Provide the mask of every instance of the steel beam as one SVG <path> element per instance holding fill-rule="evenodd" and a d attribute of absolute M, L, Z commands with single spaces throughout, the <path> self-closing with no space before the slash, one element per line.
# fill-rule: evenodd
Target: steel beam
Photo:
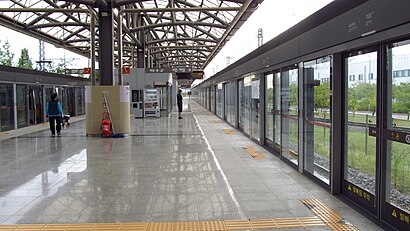
<path fill-rule="evenodd" d="M 88 9 L 74 9 L 56 8 L 0 8 L 0 12 L 31 12 L 29 13 L 38 12 L 57 12 L 66 13 L 70 12 L 73 13 L 77 12 L 82 13 L 88 13 L 91 11 Z"/>
<path fill-rule="evenodd" d="M 157 49 L 162 48 L 177 49 L 181 48 L 179 49 L 187 49 L 191 48 L 202 47 L 206 48 L 207 47 L 212 48 L 216 46 L 214 45 L 206 45 L 198 44 L 194 46 L 190 45 L 182 46 L 165 46 L 167 47 L 161 46 L 151 46 L 146 48 L 149 49 Z"/>
<path fill-rule="evenodd" d="M 61 0 L 64 1 L 72 3 L 77 3 L 86 5 L 94 7 L 96 6 L 96 1 L 92 0 Z"/>
<path fill-rule="evenodd" d="M 120 12 L 121 13 L 132 13 L 151 12 L 188 12 L 192 11 L 199 12 L 221 11 L 240 11 L 242 7 L 191 7 L 187 8 L 154 8 L 134 9 L 125 9 Z"/>
<path fill-rule="evenodd" d="M 253 3 L 253 0 L 246 0 L 246 1 L 242 6 L 241 10 L 239 11 L 222 36 L 218 43 L 216 48 L 210 53 L 206 61 L 202 67 L 203 70 L 219 51 L 222 47 L 226 41 L 225 42 L 226 39 L 231 33 L 234 28 L 246 11 L 249 11 L 248 7 Z"/>
<path fill-rule="evenodd" d="M 57 22 L 53 23 L 49 23 L 39 24 L 27 27 L 27 29 L 37 29 L 51 27 L 56 27 L 73 26 L 78 26 L 87 27 L 91 26 L 87 23 L 83 23 L 81 24 L 74 22 Z"/>
<path fill-rule="evenodd" d="M 202 38 L 194 38 L 188 37 L 190 38 L 173 38 L 165 39 L 150 41 L 146 43 L 147 45 L 160 43 L 164 42 L 177 41 L 182 41 L 186 40 L 191 41 L 200 41 L 212 43 L 217 43 L 219 42 L 214 40 Z"/>

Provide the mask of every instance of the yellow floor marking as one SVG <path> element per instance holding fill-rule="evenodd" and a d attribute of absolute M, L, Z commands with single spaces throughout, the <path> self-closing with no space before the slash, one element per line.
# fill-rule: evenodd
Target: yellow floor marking
<path fill-rule="evenodd" d="M 345 224 L 341 216 L 336 212 L 330 208 L 324 203 L 318 199 L 303 199 L 302 202 L 303 203 L 319 218 L 328 226 L 333 230 L 348 231 L 358 231 L 359 229 L 350 224 Z"/>
<path fill-rule="evenodd" d="M 224 132 L 230 135 L 232 135 L 236 133 L 229 129 L 223 129 Z"/>
<path fill-rule="evenodd" d="M 222 123 L 222 121 L 220 120 L 214 120 L 211 122 L 218 123 Z"/>
<path fill-rule="evenodd" d="M 9 134 L 6 132 L 0 132 L 0 136 L 5 136 Z"/>
<path fill-rule="evenodd" d="M 244 148 L 246 152 L 255 159 L 260 160 L 266 159 L 265 158 L 265 156 L 261 153 L 255 150 L 254 148 L 250 147 L 243 147 L 243 150 Z"/>
<path fill-rule="evenodd" d="M 236 220 L 214 221 L 173 222 L 145 222 L 123 223 L 109 223 L 87 224 L 31 224 L 9 225 L 0 225 L 0 231 L 88 231 L 174 231 L 219 231 L 242 230 L 253 230 L 295 228 L 302 228 L 327 226 L 333 230 L 342 231 L 357 231 L 357 228 L 350 224 L 346 224 L 341 216 L 318 199 L 303 199 L 302 202 L 317 216 L 313 217 L 293 218 L 254 219 L 256 220 Z"/>

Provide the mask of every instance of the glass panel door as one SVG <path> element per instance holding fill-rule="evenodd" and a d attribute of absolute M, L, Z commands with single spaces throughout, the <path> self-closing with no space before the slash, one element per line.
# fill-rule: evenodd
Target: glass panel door
<path fill-rule="evenodd" d="M 259 117 L 260 119 L 259 112 L 259 102 L 260 100 L 259 95 L 260 88 L 259 90 L 260 82 L 259 77 L 254 77 L 252 78 L 251 89 L 251 124 L 252 138 L 253 138 L 259 141 L 260 140 L 259 131 Z"/>
<path fill-rule="evenodd" d="M 274 78 L 273 82 L 274 86 L 274 95 L 273 116 L 273 120 L 274 126 L 273 124 L 274 132 L 274 149 L 279 152 L 281 151 L 281 113 L 280 115 L 281 109 L 281 81 L 280 72 L 278 72 L 280 71 L 274 72 Z"/>
<path fill-rule="evenodd" d="M 242 79 L 238 81 L 238 96 L 239 100 L 238 104 L 239 108 L 238 112 L 239 114 L 239 119 L 238 123 L 239 127 L 240 130 L 244 131 L 244 127 L 245 111 L 244 112 L 245 105 L 245 101 L 244 94 L 245 96 L 244 84 L 244 80 Z"/>
<path fill-rule="evenodd" d="M 28 94 L 29 96 L 28 89 L 28 85 L 21 85 L 17 84 L 16 87 L 17 103 L 16 101 L 17 111 L 17 124 L 18 128 L 29 126 L 29 115 Z"/>
<path fill-rule="evenodd" d="M 271 144 L 273 143 L 274 136 L 274 132 L 273 125 L 274 124 L 273 119 L 273 115 L 274 111 L 273 107 L 274 103 L 273 104 L 274 98 L 274 94 L 273 96 L 274 91 L 273 86 L 273 74 L 267 74 L 265 77 L 266 86 L 265 89 L 265 137 L 270 145 Z"/>
<path fill-rule="evenodd" d="M 369 135 L 369 130 L 375 129 L 377 118 L 376 112 L 377 92 L 377 65 L 378 55 L 377 51 L 369 49 L 370 50 L 361 50 L 347 54 L 344 61 L 345 63 L 345 111 L 344 116 L 345 120 L 344 165 L 344 185 L 343 190 L 350 198 L 369 210 L 375 214 L 376 199 L 375 201 L 377 184 L 376 175 L 377 158 L 376 145 L 376 137 Z"/>
<path fill-rule="evenodd" d="M 14 105 L 13 88 L 13 84 L 4 83 L 0 83 L 0 131 L 6 131 L 10 130 L 15 129 L 14 120 Z"/>
<path fill-rule="evenodd" d="M 298 95 L 298 67 L 299 66 L 295 65 L 283 71 L 281 75 L 282 79 L 282 89 L 281 87 L 282 97 L 281 117 L 282 126 L 281 124 L 282 135 L 281 139 L 282 145 L 282 156 L 297 165 L 298 165 L 298 148 L 299 136 L 298 122 L 299 118 Z"/>
<path fill-rule="evenodd" d="M 385 180 L 384 187 L 384 193 L 382 207 L 382 219 L 387 220 L 399 230 L 403 230 L 408 229 L 410 220 L 410 137 L 410 40 L 390 44 L 387 49 L 387 61 L 388 65 L 387 76 L 387 99 L 386 110 L 387 121 L 385 132 L 385 141 L 386 149 L 384 173 Z"/>
<path fill-rule="evenodd" d="M 251 126 L 250 122 L 251 118 L 251 91 L 252 93 L 251 86 L 252 81 L 251 77 L 248 77 L 244 78 L 244 89 L 243 94 L 244 106 L 243 115 L 244 129 L 243 131 L 250 136 L 251 134 Z"/>
<path fill-rule="evenodd" d="M 217 85 L 217 107 L 216 112 L 217 110 L 217 115 L 221 118 L 223 118 L 224 109 L 223 105 L 224 99 L 223 89 L 223 85 L 221 83 Z"/>
<path fill-rule="evenodd" d="M 43 121 L 44 110 L 43 109 L 43 99 L 42 86 L 32 85 L 30 86 L 29 87 L 29 102 L 30 118 L 30 122 L 31 124 L 35 124 L 42 123 Z"/>
<path fill-rule="evenodd" d="M 319 59 L 304 63 L 304 121 L 304 170 L 313 175 L 327 184 L 329 184 L 330 173 L 331 133 L 331 98 L 330 93 L 331 87 L 331 57 L 327 56 Z"/>

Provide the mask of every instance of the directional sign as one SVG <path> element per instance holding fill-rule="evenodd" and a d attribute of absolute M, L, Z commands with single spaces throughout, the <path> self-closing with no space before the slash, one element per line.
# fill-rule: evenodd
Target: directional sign
<path fill-rule="evenodd" d="M 389 140 L 390 140 L 406 144 L 410 144 L 410 133 L 403 132 L 399 131 L 391 130 L 386 130 L 385 133 L 386 138 Z"/>
<path fill-rule="evenodd" d="M 122 74 L 130 74 L 130 67 L 122 67 Z"/>

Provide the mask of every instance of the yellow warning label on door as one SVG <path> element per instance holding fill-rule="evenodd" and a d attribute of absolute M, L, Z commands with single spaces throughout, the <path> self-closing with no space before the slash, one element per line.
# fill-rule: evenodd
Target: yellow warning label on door
<path fill-rule="evenodd" d="M 349 192 L 350 191 L 352 191 L 351 186 L 350 184 L 348 187 Z"/>
<path fill-rule="evenodd" d="M 393 210 L 392 215 L 392 216 L 397 218 L 396 210 Z"/>

